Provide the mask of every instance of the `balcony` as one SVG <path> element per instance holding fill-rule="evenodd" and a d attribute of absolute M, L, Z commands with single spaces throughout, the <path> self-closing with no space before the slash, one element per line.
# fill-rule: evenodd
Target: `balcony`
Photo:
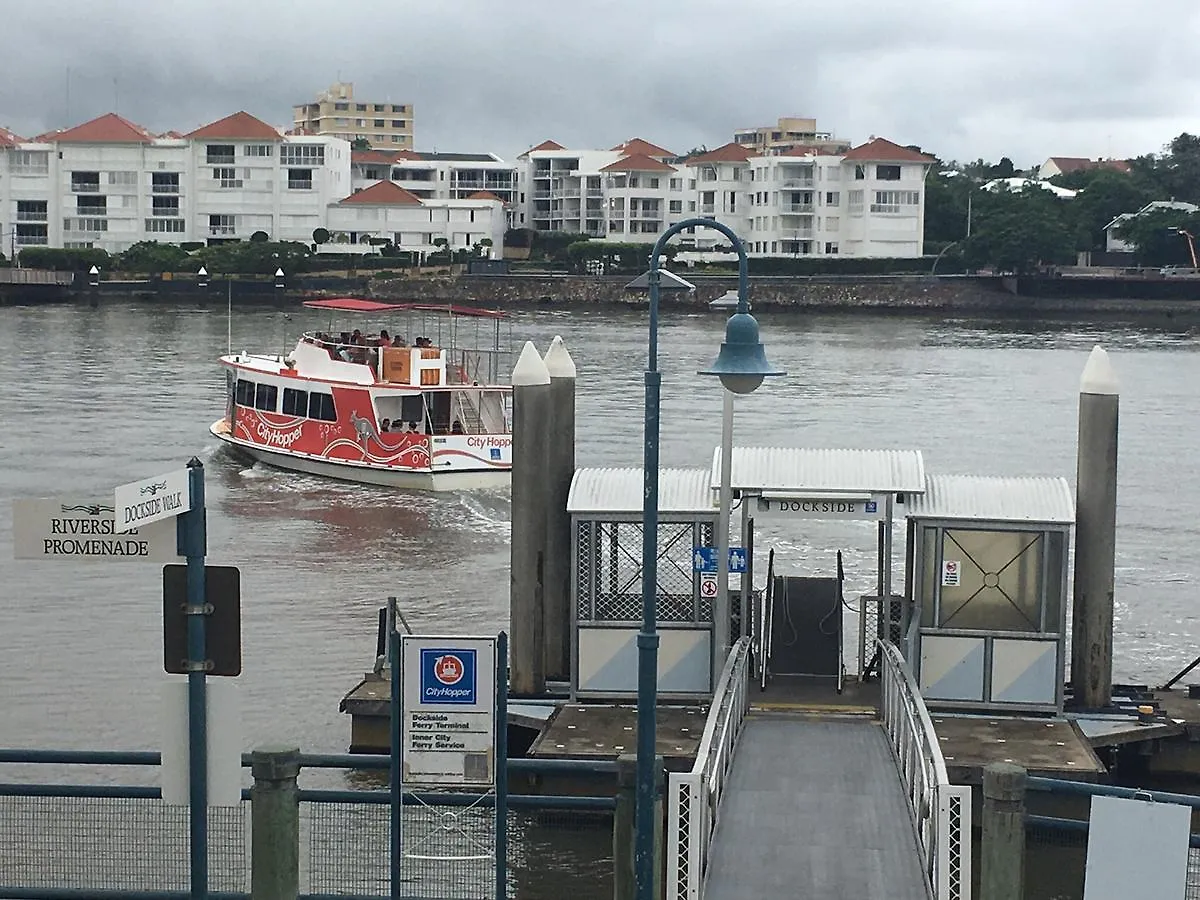
<path fill-rule="evenodd" d="M 180 189 L 178 183 L 172 184 L 164 184 L 156 183 L 152 185 L 152 193 L 157 194 L 180 194 Z"/>
<path fill-rule="evenodd" d="M 313 182 L 311 179 L 305 180 L 292 180 L 290 178 L 287 185 L 289 190 L 313 190 Z"/>
<path fill-rule="evenodd" d="M 534 200 L 548 200 L 551 196 L 551 191 L 544 189 L 541 189 L 534 191 L 532 195 Z"/>
<path fill-rule="evenodd" d="M 48 222 L 48 215 L 45 210 L 39 211 L 24 211 L 18 210 L 16 216 L 16 222 Z"/>
<path fill-rule="evenodd" d="M 811 240 L 814 236 L 814 229 L 810 228 L 790 229 L 781 228 L 778 233 L 784 237 L 785 241 L 792 240 L 798 241 L 801 240 Z"/>
<path fill-rule="evenodd" d="M 715 212 L 715 204 L 709 203 L 703 203 L 699 205 L 699 214 L 712 216 Z"/>
<path fill-rule="evenodd" d="M 563 188 L 552 190 L 550 194 L 552 199 L 565 198 L 579 198 L 581 194 L 580 190 L 576 188 Z"/>
<path fill-rule="evenodd" d="M 812 214 L 815 210 L 815 204 L 810 202 L 808 203 L 780 203 L 779 208 L 780 212 L 784 214 Z"/>
<path fill-rule="evenodd" d="M 236 156 L 232 154 L 228 155 L 220 154 L 206 154 L 206 165 L 215 166 L 232 166 L 236 165 Z"/>
<path fill-rule="evenodd" d="M 210 225 L 208 229 L 208 234 L 213 237 L 232 236 L 236 234 L 236 226 L 232 225 Z"/>
<path fill-rule="evenodd" d="M 180 215 L 180 211 L 177 205 L 174 207 L 156 207 L 151 210 L 152 216 L 176 217 Z"/>
<path fill-rule="evenodd" d="M 18 232 L 15 236 L 15 244 L 18 246 L 46 246 L 48 243 L 48 237 L 44 234 L 36 235 L 22 234 Z"/>
<path fill-rule="evenodd" d="M 810 189 L 814 187 L 814 179 L 811 177 L 803 177 L 801 178 L 790 178 L 783 181 L 779 186 L 782 189 Z"/>
<path fill-rule="evenodd" d="M 80 182 L 72 181 L 70 190 L 74 193 L 99 193 L 100 187 L 98 182 Z"/>

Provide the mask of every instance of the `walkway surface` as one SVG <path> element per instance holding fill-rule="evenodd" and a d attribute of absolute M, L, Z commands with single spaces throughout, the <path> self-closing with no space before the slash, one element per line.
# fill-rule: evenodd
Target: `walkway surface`
<path fill-rule="evenodd" d="M 874 721 L 752 713 L 745 724 L 721 806 L 704 893 L 708 900 L 785 897 L 827 900 L 928 900 L 929 895 L 902 785 L 882 727 Z"/>

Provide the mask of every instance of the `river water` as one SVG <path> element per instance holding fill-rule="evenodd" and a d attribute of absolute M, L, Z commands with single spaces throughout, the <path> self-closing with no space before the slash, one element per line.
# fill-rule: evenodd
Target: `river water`
<path fill-rule="evenodd" d="M 244 674 L 240 677 L 246 747 L 287 741 L 311 752 L 344 752 L 350 728 L 337 703 L 372 660 L 378 599 L 395 593 L 416 632 L 492 633 L 507 626 L 508 500 L 505 492 L 432 496 L 354 486 L 247 465 L 220 449 L 206 429 L 224 410 L 224 379 L 214 360 L 227 349 L 225 310 L 112 301 L 93 307 L 79 305 L 0 308 L 0 746 L 113 749 L 155 749 L 161 668 L 161 576 L 157 566 L 16 562 L 11 555 L 11 498 L 25 496 L 110 496 L 113 486 L 178 467 L 194 454 L 207 464 L 210 564 L 238 565 L 242 571 Z M 760 320 L 769 358 L 790 373 L 738 402 L 735 439 L 741 444 L 922 449 L 930 472 L 1074 476 L 1078 379 L 1089 349 L 1098 342 L 1108 348 L 1122 383 L 1116 645 L 1116 676 L 1141 682 L 1166 678 L 1200 652 L 1194 592 L 1200 570 L 1200 483 L 1191 470 L 1199 427 L 1200 339 L 1188 326 L 940 319 L 867 315 L 762 314 Z M 640 466 L 646 325 L 639 311 L 539 311 L 514 313 L 512 338 L 546 345 L 561 333 L 578 365 L 578 464 Z M 663 465 L 708 465 L 721 429 L 718 385 L 694 373 L 711 361 L 723 333 L 722 316 L 669 310 L 662 316 Z M 873 586 L 873 529 L 865 523 L 802 523 L 759 533 L 758 550 L 776 549 L 778 568 L 798 574 L 831 571 L 838 548 L 845 551 L 850 593 Z M 233 345 L 251 351 L 282 351 L 306 328 L 328 327 L 328 316 L 300 308 L 234 307 Z M 563 869 L 586 870 L 605 841 L 550 832 L 537 854 Z M 591 895 L 572 878 L 570 889 L 582 900 Z"/>

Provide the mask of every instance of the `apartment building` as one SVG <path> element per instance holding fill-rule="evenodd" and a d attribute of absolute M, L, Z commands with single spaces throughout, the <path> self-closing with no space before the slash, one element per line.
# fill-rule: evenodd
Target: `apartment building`
<path fill-rule="evenodd" d="M 832 133 L 818 131 L 815 118 L 793 117 L 780 117 L 774 126 L 763 126 L 737 130 L 734 134 L 733 142 L 758 154 L 774 151 L 801 149 L 812 149 L 826 155 L 836 155 L 851 149 L 851 143 L 836 137 Z"/>
<path fill-rule="evenodd" d="M 517 168 L 492 153 L 471 153 L 370 150 L 351 152 L 351 184 L 356 191 L 383 182 L 392 182 L 423 200 L 455 200 L 478 199 L 481 192 L 491 195 L 501 202 L 509 217 L 515 213 L 518 197 Z"/>
<path fill-rule="evenodd" d="M 547 231 L 567 231 L 616 241 L 653 242 L 663 230 L 689 217 L 708 217 L 723 223 L 742 239 L 749 254 L 757 256 L 795 256 L 918 257 L 923 254 L 924 178 L 933 159 L 883 139 L 872 138 L 868 143 L 833 156 L 811 149 L 770 150 L 761 155 L 736 142 L 685 159 L 638 138 L 608 150 L 570 150 L 550 140 L 531 149 L 520 157 L 518 226 Z M 716 250 L 728 241 L 711 229 L 690 229 L 678 238 L 682 249 L 704 253 Z"/>
<path fill-rule="evenodd" d="M 393 221 L 379 195 L 349 204 L 350 213 L 340 203 L 354 195 L 350 143 L 333 136 L 288 135 L 245 112 L 239 112 L 185 133 L 155 134 L 117 115 L 108 114 L 71 128 L 26 140 L 6 131 L 0 133 L 0 246 L 17 251 L 28 246 L 97 247 L 116 254 L 145 239 L 174 243 L 248 240 L 260 231 L 270 239 L 310 243 L 318 226 L 345 233 L 347 243 L 361 235 L 398 241 L 417 234 L 404 249 L 430 253 L 440 237 L 455 247 L 470 247 L 486 236 L 499 250 L 505 226 L 504 201 L 480 190 L 466 194 L 468 180 L 456 178 L 447 196 L 427 200 L 405 191 L 391 197 L 400 209 Z"/>
<path fill-rule="evenodd" d="M 413 149 L 413 108 L 411 104 L 364 102 L 354 98 L 353 82 L 337 82 L 328 89 L 318 94 L 314 102 L 293 106 L 294 130 L 298 133 L 335 136 L 353 143 L 357 139 L 366 139 L 372 148 L 389 149 Z"/>

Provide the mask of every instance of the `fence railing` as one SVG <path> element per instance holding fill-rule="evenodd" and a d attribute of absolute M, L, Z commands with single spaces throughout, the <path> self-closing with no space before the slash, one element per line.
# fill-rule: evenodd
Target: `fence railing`
<path fill-rule="evenodd" d="M 91 784 L 0 781 L 0 897 L 55 900 L 119 897 L 123 900 L 185 900 L 189 891 L 188 807 L 164 803 L 157 784 Z M 390 757 L 369 755 L 301 755 L 302 770 L 347 769 L 347 781 L 372 786 L 361 789 L 294 789 L 299 809 L 299 884 L 301 897 L 384 898 L 389 895 L 390 791 L 375 786 L 386 776 Z M 211 898 L 247 898 L 257 853 L 271 854 L 271 840 L 255 850 L 250 841 L 254 804 L 251 790 L 243 790 L 240 805 L 209 809 L 209 870 Z M 496 797 L 444 792 L 410 792 L 406 794 L 406 842 L 445 842 L 448 819 L 466 841 L 491 832 L 490 811 Z M 544 842 L 545 816 L 570 817 L 592 828 L 599 817 L 610 818 L 617 802 L 611 797 L 508 795 L 510 843 L 528 831 L 535 846 Z M 161 758 L 154 752 L 0 750 L 0 764 L 106 767 L 102 781 L 127 780 L 113 769 L 157 768 Z M 413 897 L 492 897 L 485 863 L 466 856 L 449 871 L 419 862 L 407 885 Z M 615 761 L 539 760 L 509 760 L 511 774 L 569 773 L 574 777 L 614 777 Z M 510 862 L 509 879 L 517 877 Z"/>
<path fill-rule="evenodd" d="M 937 736 L 916 683 L 897 647 L 889 641 L 879 639 L 881 682 L 881 718 L 907 795 L 908 803 L 929 880 L 936 900 L 969 900 L 971 893 L 971 787 L 950 784 Z"/>
<path fill-rule="evenodd" d="M 743 637 L 734 645 L 716 686 L 694 765 L 689 772 L 669 773 L 667 784 L 667 899 L 672 900 L 697 900 L 701 897 L 711 842 L 726 781 L 733 764 L 733 758 L 749 706 L 749 677 L 750 637 Z"/>

